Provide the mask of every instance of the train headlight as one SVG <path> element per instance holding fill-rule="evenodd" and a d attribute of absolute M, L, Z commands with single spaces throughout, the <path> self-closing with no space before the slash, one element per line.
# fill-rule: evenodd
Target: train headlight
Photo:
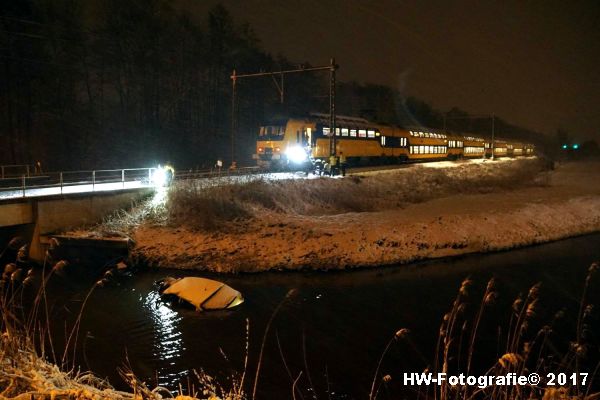
<path fill-rule="evenodd" d="M 308 157 L 306 152 L 302 147 L 298 146 L 294 146 L 287 149 L 286 154 L 287 157 L 291 162 L 299 164 L 304 162 L 307 161 Z"/>

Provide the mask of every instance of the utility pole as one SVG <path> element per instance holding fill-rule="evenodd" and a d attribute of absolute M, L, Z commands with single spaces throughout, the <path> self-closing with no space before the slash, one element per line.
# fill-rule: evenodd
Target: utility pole
<path fill-rule="evenodd" d="M 330 61 L 330 95 L 329 93 L 330 106 L 330 156 L 336 156 L 336 120 L 335 103 L 336 69 L 335 60 L 333 57 Z"/>
<path fill-rule="evenodd" d="M 233 165 L 235 158 L 235 139 L 237 128 L 237 123 L 236 100 L 236 83 L 237 81 L 236 70 L 234 69 L 231 76 L 232 82 L 232 103 L 231 107 L 232 111 L 231 128 L 231 161 L 230 165 Z"/>
<path fill-rule="evenodd" d="M 329 90 L 330 108 L 330 154 L 335 154 L 336 143 L 335 132 L 336 119 L 335 108 L 335 95 L 336 77 L 335 70 L 340 67 L 335 64 L 335 59 L 331 58 L 330 65 L 306 68 L 302 67 L 295 69 L 272 72 L 264 72 L 244 74 L 237 74 L 235 68 L 230 77 L 232 80 L 232 101 L 231 144 L 231 155 L 232 163 L 235 159 L 235 137 L 237 133 L 237 80 L 244 78 L 249 78 L 271 76 L 280 96 L 280 101 L 283 105 L 284 99 L 284 88 L 283 79 L 285 74 L 321 71 L 330 71 L 330 86 Z M 280 77 L 280 83 L 275 79 L 276 75 Z"/>
<path fill-rule="evenodd" d="M 491 148 L 491 156 L 492 162 L 495 158 L 495 116 L 493 113 L 491 117 L 492 119 L 492 129 Z"/>

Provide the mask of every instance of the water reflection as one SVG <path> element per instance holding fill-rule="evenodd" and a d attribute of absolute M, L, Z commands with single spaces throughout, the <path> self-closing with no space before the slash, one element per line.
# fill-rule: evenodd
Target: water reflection
<path fill-rule="evenodd" d="M 180 324 L 182 318 L 178 313 L 167 306 L 161 299 L 157 291 L 152 291 L 148 293 L 143 302 L 145 309 L 149 311 L 152 322 L 154 326 L 154 336 L 152 354 L 154 359 L 162 360 L 161 367 L 157 370 L 158 382 L 159 385 L 171 385 L 179 381 L 181 377 L 187 376 L 188 371 L 173 371 L 172 369 L 176 366 L 177 362 L 182 356 L 185 349 Z"/>

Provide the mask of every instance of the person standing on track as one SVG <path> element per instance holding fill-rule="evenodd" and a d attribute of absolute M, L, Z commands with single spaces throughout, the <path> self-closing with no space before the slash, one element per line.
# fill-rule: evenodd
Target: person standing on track
<path fill-rule="evenodd" d="M 345 176 L 347 164 L 347 161 L 345 155 L 341 151 L 339 154 L 339 160 L 342 176 Z"/>
<path fill-rule="evenodd" d="M 337 166 L 337 162 L 338 160 L 335 154 L 332 154 L 329 158 L 329 166 L 330 176 L 334 177 L 336 172 Z"/>

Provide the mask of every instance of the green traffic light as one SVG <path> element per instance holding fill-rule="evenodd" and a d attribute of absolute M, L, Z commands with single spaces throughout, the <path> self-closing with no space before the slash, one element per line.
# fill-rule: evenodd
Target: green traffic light
<path fill-rule="evenodd" d="M 568 147 L 568 145 L 567 144 L 563 144 L 562 147 L 562 149 L 567 149 Z"/>
<path fill-rule="evenodd" d="M 575 144 L 571 147 L 575 150 L 577 150 L 579 147 L 579 145 L 577 144 Z"/>

